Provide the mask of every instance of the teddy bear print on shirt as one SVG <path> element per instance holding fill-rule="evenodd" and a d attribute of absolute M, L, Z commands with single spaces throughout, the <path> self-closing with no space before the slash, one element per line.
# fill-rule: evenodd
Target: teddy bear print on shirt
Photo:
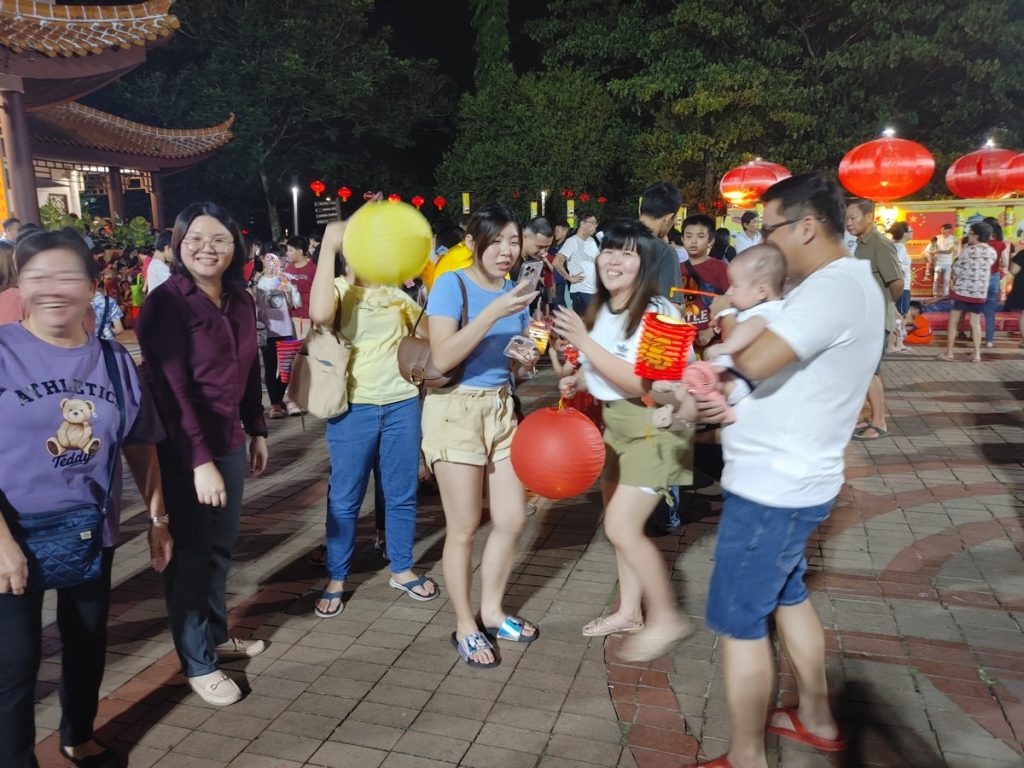
<path fill-rule="evenodd" d="M 94 456 L 99 450 L 102 442 L 94 436 L 90 421 L 95 414 L 95 404 L 91 401 L 79 399 L 64 399 L 59 402 L 64 419 L 57 431 L 57 435 L 46 440 L 46 447 L 51 456 L 58 457 L 71 450 L 79 450 L 89 456 Z"/>

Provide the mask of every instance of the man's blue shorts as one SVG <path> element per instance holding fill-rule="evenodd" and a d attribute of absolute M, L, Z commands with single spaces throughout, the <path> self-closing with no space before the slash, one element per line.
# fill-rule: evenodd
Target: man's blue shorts
<path fill-rule="evenodd" d="M 706 610 L 706 624 L 715 632 L 734 639 L 759 639 L 768 636 L 768 617 L 780 606 L 798 605 L 809 598 L 803 579 L 807 566 L 805 551 L 810 535 L 828 516 L 834 501 L 806 508 L 790 508 L 766 506 L 724 491 L 724 503 L 715 550 L 715 562 L 710 584 Z"/>

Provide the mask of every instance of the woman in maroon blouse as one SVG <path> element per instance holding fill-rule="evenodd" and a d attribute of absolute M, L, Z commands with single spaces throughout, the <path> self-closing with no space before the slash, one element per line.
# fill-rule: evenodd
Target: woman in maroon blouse
<path fill-rule="evenodd" d="M 231 638 L 228 633 L 225 591 L 231 556 L 238 534 L 245 472 L 257 475 L 264 470 L 268 457 L 253 302 L 241 275 L 247 256 L 239 230 L 226 210 L 212 203 L 190 204 L 176 219 L 172 237 L 173 275 L 147 297 L 135 325 L 144 360 L 144 370 L 168 436 L 158 447 L 165 501 L 176 546 L 175 557 L 167 571 L 166 595 L 173 639 L 189 685 L 208 703 L 225 706 L 242 698 L 238 686 L 219 669 L 217 662 L 258 655 L 264 648 L 263 642 Z M 250 436 L 248 460 L 245 445 L 246 433 Z"/>

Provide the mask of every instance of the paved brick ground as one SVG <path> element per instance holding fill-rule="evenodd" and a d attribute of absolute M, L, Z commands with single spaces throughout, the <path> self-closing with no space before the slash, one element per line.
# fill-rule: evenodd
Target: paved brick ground
<path fill-rule="evenodd" d="M 726 750 L 728 729 L 717 640 L 704 630 L 650 666 L 618 663 L 615 641 L 586 640 L 578 629 L 614 599 L 613 553 L 599 529 L 600 510 L 594 495 L 556 504 L 544 502 L 528 523 L 507 606 L 543 625 L 543 639 L 525 649 L 503 643 L 503 665 L 492 671 L 473 671 L 458 662 L 448 640 L 454 621 L 447 599 L 417 604 L 387 586 L 388 570 L 371 551 L 372 516 L 363 519 L 349 602 L 342 617 L 319 621 L 310 611 L 323 574 L 304 560 L 322 536 L 326 465 L 321 424 L 294 419 L 272 422 L 271 463 L 266 477 L 249 482 L 230 598 L 237 635 L 266 638 L 271 647 L 257 659 L 230 665 L 232 675 L 251 692 L 241 703 L 219 711 L 202 703 L 182 682 L 166 627 L 160 579 L 147 569 L 142 509 L 135 498 L 124 509 L 125 544 L 117 552 L 107 673 L 100 710 L 100 736 L 128 755 L 131 768 L 290 768 L 297 766 L 416 768 L 461 765 L 483 768 L 651 767 L 688 765 Z M 886 364 L 892 438 L 849 448 L 848 483 L 831 518 L 811 542 L 810 586 L 828 632 L 830 681 L 852 748 L 843 756 L 829 757 L 771 738 L 770 764 L 787 767 L 845 766 L 1005 768 L 1024 765 L 1024 552 L 1021 394 L 1024 389 L 1024 357 L 1013 340 L 1002 340 L 983 365 L 935 361 L 935 349 L 916 351 Z M 704 608 L 720 499 L 712 494 L 693 494 L 682 535 L 658 538 L 686 611 L 699 619 Z M 46 645 L 37 693 L 38 754 L 44 767 L 68 765 L 57 753 L 59 647 L 51 597 L 46 601 Z M 422 497 L 417 566 L 439 581 L 443 520 L 436 496 Z M 551 378 L 542 375 L 524 391 L 528 409 L 551 401 Z M 794 681 L 783 666 L 779 682 L 788 699 Z"/>

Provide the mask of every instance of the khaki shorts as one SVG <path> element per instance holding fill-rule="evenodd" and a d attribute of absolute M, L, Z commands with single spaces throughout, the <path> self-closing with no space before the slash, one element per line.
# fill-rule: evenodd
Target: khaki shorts
<path fill-rule="evenodd" d="M 650 420 L 653 410 L 638 400 L 604 401 L 602 411 L 605 426 L 604 437 L 606 454 L 603 478 L 609 482 L 641 488 L 662 495 L 671 503 L 670 487 L 693 485 L 693 430 L 674 432 L 654 427 Z"/>
<path fill-rule="evenodd" d="M 485 389 L 461 386 L 428 391 L 424 401 L 422 416 L 422 451 L 425 462 L 430 466 L 439 461 L 480 466 L 496 463 L 510 456 L 512 439 L 517 425 L 512 397 L 508 387 L 497 389 Z"/>

